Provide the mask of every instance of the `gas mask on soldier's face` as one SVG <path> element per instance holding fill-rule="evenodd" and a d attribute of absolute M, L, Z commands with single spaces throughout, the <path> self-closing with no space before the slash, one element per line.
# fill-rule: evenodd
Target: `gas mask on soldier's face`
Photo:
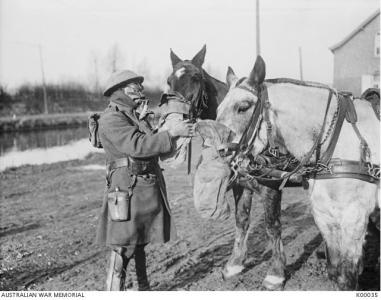
<path fill-rule="evenodd" d="M 149 112 L 148 111 L 148 104 L 149 100 L 145 98 L 145 96 L 143 92 L 144 88 L 142 84 L 138 83 L 130 83 L 123 89 L 125 94 L 131 98 L 136 103 L 139 105 L 136 110 L 140 115 L 139 114 L 139 119 L 143 119 Z"/>
<path fill-rule="evenodd" d="M 141 99 L 144 99 L 145 97 L 143 93 L 144 88 L 142 84 L 138 83 L 130 83 L 123 89 L 125 94 L 131 98 L 135 101 L 137 101 Z"/>

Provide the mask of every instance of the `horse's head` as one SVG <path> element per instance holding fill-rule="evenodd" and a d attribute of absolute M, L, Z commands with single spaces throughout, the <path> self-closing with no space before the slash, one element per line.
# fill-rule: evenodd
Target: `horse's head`
<path fill-rule="evenodd" d="M 188 101 L 192 104 L 191 106 L 193 117 L 199 117 L 206 106 L 206 97 L 204 72 L 202 66 L 205 58 L 206 48 L 205 44 L 202 49 L 190 60 L 182 60 L 171 50 L 170 54 L 173 70 L 167 81 L 169 91 L 173 91 L 180 94 Z"/>
<path fill-rule="evenodd" d="M 202 49 L 190 60 L 182 60 L 174 53 L 172 49 L 170 51 L 170 56 L 173 69 L 172 74 L 167 78 L 167 83 L 171 91 L 172 90 L 178 92 L 183 95 L 186 99 L 190 100 L 197 95 L 202 83 L 203 75 L 202 65 L 204 61 L 206 52 L 206 45 L 204 45 Z"/>
<path fill-rule="evenodd" d="M 238 142 L 248 125 L 253 114 L 253 111 L 258 101 L 258 93 L 259 87 L 263 82 L 265 78 L 265 63 L 259 55 L 249 76 L 240 79 L 235 75 L 233 70 L 229 66 L 227 73 L 226 80 L 229 87 L 229 90 L 221 104 L 219 105 L 217 113 L 217 122 L 222 124 L 233 130 L 236 135 L 235 142 Z M 259 141 L 262 135 L 260 132 Z"/>

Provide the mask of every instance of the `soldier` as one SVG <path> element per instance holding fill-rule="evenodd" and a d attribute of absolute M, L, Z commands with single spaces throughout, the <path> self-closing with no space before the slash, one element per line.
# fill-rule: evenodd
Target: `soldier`
<path fill-rule="evenodd" d="M 109 79 L 103 95 L 109 97 L 110 104 L 99 120 L 99 138 L 106 154 L 107 188 L 101 212 L 97 234 L 97 243 L 111 247 L 111 258 L 106 283 L 107 290 L 123 290 L 126 277 L 126 270 L 130 259 L 134 256 L 139 290 L 150 290 L 146 269 L 146 258 L 144 247 L 149 243 L 164 243 L 175 237 L 175 230 L 167 198 L 164 179 L 158 161 L 160 155 L 170 152 L 172 148 L 172 139 L 180 136 L 191 137 L 194 131 L 193 125 L 185 122 L 176 128 L 158 133 L 154 133 L 149 123 L 144 118 L 147 101 L 144 96 L 142 83 L 144 78 L 128 70 L 114 72 Z M 140 108 L 144 108 L 140 115 L 138 112 Z"/>

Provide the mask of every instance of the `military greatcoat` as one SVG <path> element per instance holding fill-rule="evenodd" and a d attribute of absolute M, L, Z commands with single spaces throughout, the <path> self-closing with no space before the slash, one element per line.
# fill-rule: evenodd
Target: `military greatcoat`
<path fill-rule="evenodd" d="M 121 91 L 116 91 L 110 97 L 110 105 L 102 115 L 99 121 L 99 136 L 106 155 L 106 164 L 127 156 L 137 159 L 154 161 L 154 176 L 144 177 L 138 175 L 130 201 L 130 221 L 112 221 L 109 215 L 107 201 L 107 193 L 113 191 L 117 187 L 121 190 L 126 190 L 130 186 L 132 177 L 127 166 L 116 169 L 111 176 L 110 185 L 106 190 L 100 215 L 96 239 L 97 243 L 112 246 L 122 246 L 161 242 L 166 242 L 174 238 L 176 234 L 167 197 L 165 184 L 161 169 L 158 163 L 158 157 L 162 154 L 170 152 L 172 148 L 171 138 L 168 132 L 153 133 L 150 125 L 147 121 L 139 120 L 135 110 L 136 106 L 135 102 Z"/>

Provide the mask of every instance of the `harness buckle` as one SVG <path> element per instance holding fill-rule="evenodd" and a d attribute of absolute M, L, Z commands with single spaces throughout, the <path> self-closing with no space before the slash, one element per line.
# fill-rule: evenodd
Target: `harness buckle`
<path fill-rule="evenodd" d="M 268 149 L 269 155 L 270 153 L 273 157 L 278 158 L 279 158 L 279 148 L 277 147 L 271 147 Z"/>
<path fill-rule="evenodd" d="M 379 180 L 380 178 L 380 168 L 376 166 L 371 163 L 366 163 L 367 171 L 368 174 L 372 177 Z"/>

